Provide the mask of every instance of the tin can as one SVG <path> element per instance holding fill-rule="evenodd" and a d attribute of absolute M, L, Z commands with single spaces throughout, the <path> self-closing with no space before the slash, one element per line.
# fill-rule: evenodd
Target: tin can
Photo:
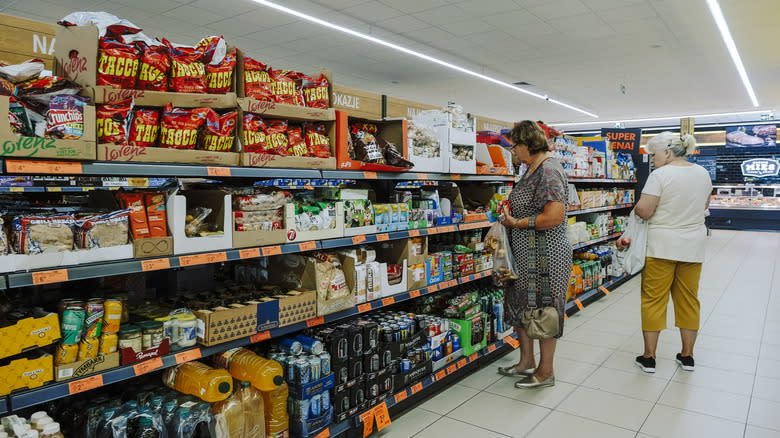
<path fill-rule="evenodd" d="M 345 383 L 349 381 L 349 368 L 345 366 L 341 366 L 343 367 L 339 367 L 338 380 L 338 384 Z"/>
<path fill-rule="evenodd" d="M 295 336 L 295 340 L 302 344 L 303 350 L 308 353 L 317 355 L 321 354 L 324 348 L 322 342 L 306 336 L 300 335 Z"/>
<path fill-rule="evenodd" d="M 424 360 L 426 360 L 426 361 L 431 359 L 431 349 L 429 345 L 426 344 L 421 347 L 424 356 Z"/>
<path fill-rule="evenodd" d="M 390 343 L 394 341 L 394 337 L 392 327 L 390 324 L 386 324 L 382 326 L 382 338 L 385 343 Z"/>
<path fill-rule="evenodd" d="M 442 357 L 442 349 L 440 344 L 439 346 L 432 350 L 432 359 L 435 361 L 440 360 Z"/>
<path fill-rule="evenodd" d="M 294 383 L 296 378 L 296 368 L 297 358 L 292 355 L 288 355 L 284 358 L 284 362 L 282 363 L 285 379 L 287 382 Z"/>
<path fill-rule="evenodd" d="M 296 417 L 304 420 L 309 418 L 310 404 L 310 400 L 301 400 L 293 399 L 293 411 L 291 414 Z"/>
<path fill-rule="evenodd" d="M 391 326 L 393 338 L 394 343 L 395 342 L 400 342 L 401 340 L 401 333 L 400 326 L 397 324 L 392 324 Z"/>
<path fill-rule="evenodd" d="M 117 351 L 118 343 L 118 335 L 115 333 L 105 333 L 101 336 L 100 341 L 99 352 L 103 355 L 107 355 L 113 353 Z"/>
<path fill-rule="evenodd" d="M 401 340 L 405 340 L 408 339 L 409 335 L 409 323 L 405 321 L 400 321 L 399 326 L 401 334 Z"/>
<path fill-rule="evenodd" d="M 295 361 L 294 376 L 293 382 L 299 384 L 305 384 L 311 382 L 311 370 L 308 359 L 300 358 Z"/>
<path fill-rule="evenodd" d="M 77 344 L 80 342 L 84 327 L 85 315 L 85 311 L 83 308 L 75 306 L 68 306 L 63 312 L 61 328 L 63 343 L 70 344 Z"/>
<path fill-rule="evenodd" d="M 66 344 L 62 343 L 58 345 L 55 358 L 55 365 L 63 365 L 72 363 L 77 361 L 79 346 L 76 344 Z"/>
<path fill-rule="evenodd" d="M 372 399 L 379 396 L 379 385 L 377 381 L 373 381 L 373 383 L 369 384 L 367 390 L 367 396 Z"/>
<path fill-rule="evenodd" d="M 99 348 L 99 338 L 85 338 L 79 343 L 77 359 L 78 361 L 97 357 L 98 352 Z"/>
<path fill-rule="evenodd" d="M 325 391 L 320 394 L 321 398 L 321 404 L 322 412 L 327 412 L 330 408 L 330 394 L 328 390 Z"/>
<path fill-rule="evenodd" d="M 408 359 L 403 359 L 401 362 L 401 373 L 406 373 L 410 371 L 411 369 L 411 361 Z"/>
<path fill-rule="evenodd" d="M 321 395 L 318 394 L 311 397 L 309 401 L 310 407 L 310 412 L 312 417 L 319 417 L 322 412 L 322 404 Z"/>
<path fill-rule="evenodd" d="M 319 356 L 314 356 L 309 359 L 309 364 L 311 376 L 311 381 L 318 381 L 321 377 L 321 361 Z"/>
<path fill-rule="evenodd" d="M 414 351 L 415 362 L 420 363 L 425 361 L 425 359 L 422 348 L 416 348 Z"/>
<path fill-rule="evenodd" d="M 433 337 L 437 335 L 437 327 L 435 322 L 429 322 L 427 323 L 426 332 L 426 336 L 430 338 L 431 337 Z"/>
<path fill-rule="evenodd" d="M 288 338 L 283 340 L 280 344 L 280 349 L 284 352 L 290 355 L 296 356 L 300 355 L 303 351 L 303 347 L 301 343 L 293 339 Z"/>
<path fill-rule="evenodd" d="M 392 361 L 392 352 L 389 350 L 384 350 L 382 354 L 381 362 L 380 365 L 380 369 L 385 368 L 391 365 Z"/>
<path fill-rule="evenodd" d="M 452 350 L 455 351 L 459 350 L 461 348 L 460 345 L 460 339 L 458 335 L 456 334 L 452 334 Z"/>
<path fill-rule="evenodd" d="M 84 336 L 88 338 L 98 338 L 101 334 L 103 318 L 104 318 L 104 312 L 103 299 L 90 299 L 85 306 L 85 311 Z"/>
<path fill-rule="evenodd" d="M 445 346 L 444 344 L 444 349 L 443 354 L 446 356 L 448 356 L 453 353 L 453 346 L 452 342 L 447 342 Z"/>
<path fill-rule="evenodd" d="M 324 352 L 319 355 L 321 367 L 321 376 L 327 376 L 331 374 L 331 357 L 329 353 Z"/>
<path fill-rule="evenodd" d="M 117 333 L 119 330 L 122 313 L 122 304 L 120 300 L 116 299 L 106 299 L 103 304 L 104 311 L 102 331 L 105 333 Z"/>
<path fill-rule="evenodd" d="M 378 353 L 374 353 L 371 357 L 370 364 L 371 368 L 368 372 L 376 372 L 380 370 L 381 368 L 381 361 L 380 356 Z"/>

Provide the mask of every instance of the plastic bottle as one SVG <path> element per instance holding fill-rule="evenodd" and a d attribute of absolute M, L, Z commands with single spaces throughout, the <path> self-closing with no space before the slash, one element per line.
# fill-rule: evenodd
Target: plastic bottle
<path fill-rule="evenodd" d="M 212 406 L 212 411 L 218 419 L 219 429 L 219 436 L 227 438 L 243 438 L 244 428 L 244 410 L 242 405 L 242 401 L 239 397 L 239 392 L 235 391 L 230 397 L 223 401 L 216 403 Z"/>
<path fill-rule="evenodd" d="M 284 436 L 289 427 L 289 420 L 287 410 L 288 387 L 285 382 L 276 389 L 272 391 L 261 391 L 264 403 L 266 431 L 266 437 L 273 438 Z"/>
<path fill-rule="evenodd" d="M 280 364 L 276 361 L 264 358 L 244 348 L 236 348 L 227 351 L 218 356 L 215 361 L 216 365 L 229 371 L 232 376 L 238 380 L 251 382 L 253 386 L 261 391 L 271 391 L 275 389 L 284 382 L 283 370 Z"/>
<path fill-rule="evenodd" d="M 174 434 L 168 438 L 190 438 L 192 435 L 194 430 L 194 426 L 192 419 L 192 415 L 190 409 L 186 407 L 179 407 L 177 418 L 175 422 Z"/>
<path fill-rule="evenodd" d="M 103 417 L 98 424 L 96 428 L 96 438 L 113 438 L 112 422 L 111 421 L 114 417 L 116 413 L 116 409 L 112 408 L 106 408 L 103 413 Z"/>
<path fill-rule="evenodd" d="M 175 432 L 176 410 L 177 406 L 175 401 L 167 401 L 164 406 L 162 412 L 162 416 L 164 427 L 166 428 L 167 434 L 169 438 L 175 438 Z"/>
<path fill-rule="evenodd" d="M 160 434 L 154 427 L 151 416 L 141 416 L 138 421 L 138 429 L 135 434 L 130 436 L 130 438 L 159 438 Z"/>
<path fill-rule="evenodd" d="M 162 413 L 163 401 L 163 397 L 161 396 L 152 396 L 150 404 L 150 408 L 153 414 L 157 415 Z"/>
<path fill-rule="evenodd" d="M 193 438 L 212 438 L 216 437 L 215 424 L 214 416 L 211 410 L 211 404 L 201 402 L 196 408 L 198 415 L 198 421 L 194 431 Z"/>
<path fill-rule="evenodd" d="M 238 396 L 241 402 L 243 408 L 244 426 L 244 438 L 265 438 L 265 432 L 266 426 L 265 421 L 264 400 L 261 392 L 255 388 L 248 382 L 242 382 L 238 391 Z"/>
<path fill-rule="evenodd" d="M 166 385 L 185 394 L 193 395 L 198 397 L 202 400 L 211 403 L 225 400 L 232 392 L 232 384 L 233 380 L 230 374 L 225 370 L 212 368 L 200 362 L 195 361 L 185 363 L 177 367 L 168 369 L 163 375 L 163 380 Z"/>
<path fill-rule="evenodd" d="M 42 433 L 41 438 L 64 438 L 64 436 L 61 432 L 59 423 L 52 423 L 45 426 Z"/>

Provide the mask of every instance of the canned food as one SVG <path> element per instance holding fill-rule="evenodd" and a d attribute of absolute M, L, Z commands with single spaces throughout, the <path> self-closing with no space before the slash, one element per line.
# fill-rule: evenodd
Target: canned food
<path fill-rule="evenodd" d="M 328 412 L 330 408 L 330 394 L 328 390 L 327 390 L 321 393 L 321 405 L 322 412 Z"/>
<path fill-rule="evenodd" d="M 329 353 L 324 352 L 319 355 L 321 366 L 321 376 L 327 376 L 331 374 L 331 357 Z"/>
<path fill-rule="evenodd" d="M 100 341 L 99 352 L 103 355 L 107 355 L 113 353 L 117 351 L 118 343 L 118 335 L 115 333 L 105 333 L 101 336 Z"/>
<path fill-rule="evenodd" d="M 321 377 L 321 361 L 319 356 L 314 356 L 309 359 L 309 364 L 311 375 L 311 381 L 318 381 Z"/>
<path fill-rule="evenodd" d="M 66 344 L 62 343 L 58 345 L 55 358 L 55 365 L 63 365 L 72 363 L 77 361 L 78 354 L 79 348 L 78 344 Z"/>
<path fill-rule="evenodd" d="M 292 414 L 298 418 L 305 420 L 309 418 L 310 405 L 310 400 L 301 400 L 293 399 L 293 403 L 294 409 Z"/>
<path fill-rule="evenodd" d="M 323 350 L 323 346 L 322 342 L 306 336 L 301 335 L 297 335 L 294 340 L 298 341 L 303 346 L 303 350 L 308 353 L 317 355 L 321 354 Z"/>
<path fill-rule="evenodd" d="M 286 338 L 281 341 L 280 345 L 280 349 L 284 352 L 291 355 L 296 356 L 300 355 L 303 351 L 303 347 L 301 343 L 293 339 Z"/>
<path fill-rule="evenodd" d="M 285 379 L 287 382 L 294 383 L 296 378 L 296 366 L 297 358 L 292 355 L 287 355 L 282 363 Z"/>
<path fill-rule="evenodd" d="M 311 369 L 308 360 L 304 358 L 300 358 L 295 361 L 294 378 L 294 383 L 303 384 L 311 382 Z"/>
<path fill-rule="evenodd" d="M 122 304 L 120 300 L 116 299 L 108 299 L 103 302 L 104 311 L 102 332 L 107 333 L 117 333 L 119 330 L 122 313 Z"/>
<path fill-rule="evenodd" d="M 104 316 L 104 312 L 103 299 L 97 298 L 99 299 L 92 299 L 87 302 L 85 306 L 85 311 L 84 336 L 88 338 L 98 338 L 101 334 L 102 324 Z"/>
<path fill-rule="evenodd" d="M 452 350 L 455 351 L 459 350 L 461 348 L 460 345 L 460 339 L 458 335 L 456 334 L 452 334 Z"/>
<path fill-rule="evenodd" d="M 322 412 L 322 404 L 321 397 L 319 394 L 311 397 L 309 401 L 310 406 L 310 410 L 311 416 L 316 417 L 320 416 Z"/>
<path fill-rule="evenodd" d="M 99 338 L 85 338 L 79 343 L 77 359 L 78 361 L 97 357 L 98 352 L 99 348 Z"/>
<path fill-rule="evenodd" d="M 410 371 L 411 369 L 411 362 L 410 360 L 405 358 L 401 362 L 401 370 L 400 368 L 401 373 L 406 373 Z"/>
<path fill-rule="evenodd" d="M 81 339 L 84 327 L 85 315 L 85 309 L 71 305 L 64 310 L 63 313 L 61 326 L 62 336 L 62 342 L 68 344 L 78 344 Z"/>

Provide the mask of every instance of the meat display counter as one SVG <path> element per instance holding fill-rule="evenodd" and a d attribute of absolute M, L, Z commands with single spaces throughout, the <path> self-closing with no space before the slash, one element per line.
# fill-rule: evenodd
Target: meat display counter
<path fill-rule="evenodd" d="M 708 219 L 708 226 L 713 229 L 750 230 L 762 231 L 763 230 L 780 231 L 780 185 L 747 185 L 726 185 L 713 187 L 713 193 L 710 203 L 710 215 Z"/>

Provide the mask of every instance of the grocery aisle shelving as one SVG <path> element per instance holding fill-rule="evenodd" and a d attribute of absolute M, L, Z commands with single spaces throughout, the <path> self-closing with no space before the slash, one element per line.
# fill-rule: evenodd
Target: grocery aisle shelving
<path fill-rule="evenodd" d="M 594 183 L 617 184 L 634 184 L 638 182 L 635 180 L 618 179 L 586 178 L 569 177 L 569 181 L 573 183 Z"/>
<path fill-rule="evenodd" d="M 618 204 L 620 205 L 602 207 L 592 208 L 580 210 L 568 210 L 566 215 L 571 216 L 585 214 L 606 211 L 617 210 L 622 209 L 629 208 L 633 207 L 633 204 Z"/>
<path fill-rule="evenodd" d="M 614 233 L 610 235 L 590 240 L 576 244 L 572 246 L 573 250 L 576 250 L 588 247 L 596 244 L 615 239 L 621 236 L 623 232 L 617 232 L 619 233 Z"/>

